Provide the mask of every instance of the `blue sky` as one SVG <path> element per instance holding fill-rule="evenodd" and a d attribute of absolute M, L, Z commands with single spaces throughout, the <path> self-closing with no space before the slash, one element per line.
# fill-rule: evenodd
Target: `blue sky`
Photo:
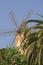
<path fill-rule="evenodd" d="M 15 29 L 15 26 L 11 20 L 10 19 L 9 13 L 12 9 L 14 13 L 15 13 L 18 25 L 20 25 L 20 24 L 22 21 L 24 17 L 24 15 L 27 15 L 25 14 L 26 10 L 28 10 L 32 9 L 32 13 L 33 13 L 32 19 L 42 19 L 38 16 L 34 14 L 37 13 L 41 13 L 39 14 L 43 15 L 43 0 L 0 0 L 0 33 L 1 31 L 12 30 L 14 27 Z M 0 35 L 0 48 L 6 47 L 7 43 L 9 46 L 12 40 L 13 38 L 14 40 L 14 35 L 16 34 L 9 34 L 11 35 L 8 34 L 6 35 Z"/>

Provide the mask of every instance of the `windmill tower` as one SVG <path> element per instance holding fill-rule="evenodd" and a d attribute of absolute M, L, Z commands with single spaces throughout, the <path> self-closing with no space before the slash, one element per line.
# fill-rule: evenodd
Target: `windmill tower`
<path fill-rule="evenodd" d="M 28 27 L 25 22 L 26 21 L 23 21 L 16 32 L 17 32 L 16 39 L 15 38 L 16 42 L 16 47 L 20 47 L 21 42 L 24 38 L 24 33 L 28 28 Z"/>

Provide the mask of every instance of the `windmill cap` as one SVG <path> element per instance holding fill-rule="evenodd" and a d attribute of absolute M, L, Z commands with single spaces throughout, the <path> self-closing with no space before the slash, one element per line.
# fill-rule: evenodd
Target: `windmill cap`
<path fill-rule="evenodd" d="M 28 26 L 27 26 L 25 21 L 23 21 L 19 27 L 17 31 L 17 32 L 21 32 L 19 33 L 24 32 L 28 29 Z"/>

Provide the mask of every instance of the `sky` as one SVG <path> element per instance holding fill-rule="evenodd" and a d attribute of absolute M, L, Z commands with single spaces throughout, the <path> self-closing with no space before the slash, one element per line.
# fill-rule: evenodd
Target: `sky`
<path fill-rule="evenodd" d="M 20 25 L 23 19 L 25 19 L 26 14 L 27 14 L 30 9 L 32 10 L 32 17 L 30 18 L 35 19 L 42 19 L 40 17 L 35 14 L 37 13 L 41 13 L 39 14 L 43 15 L 43 0 L 0 0 L 0 32 L 13 30 L 13 29 L 17 28 L 9 15 L 10 11 L 11 11 L 15 12 L 12 14 L 16 17 L 16 21 L 19 27 L 19 25 Z M 9 34 L 0 34 L 0 48 L 2 48 L 6 47 L 6 46 L 11 44 L 13 39 L 14 39 L 15 35 L 15 33 L 11 33 Z M 32 23 L 31 25 L 33 25 Z"/>

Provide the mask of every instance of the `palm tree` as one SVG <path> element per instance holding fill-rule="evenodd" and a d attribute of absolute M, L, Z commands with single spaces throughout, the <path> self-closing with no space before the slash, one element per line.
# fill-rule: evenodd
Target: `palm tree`
<path fill-rule="evenodd" d="M 24 51 L 24 52 L 27 56 L 27 64 L 30 65 L 43 65 L 43 21 L 41 20 L 29 20 L 25 23 L 27 24 L 28 23 L 35 22 L 36 24 L 37 25 L 33 26 L 26 30 L 26 32 L 24 34 L 25 37 L 22 42 L 24 42 L 22 44 L 22 48 Z M 34 30 L 34 31 L 33 32 L 33 30 Z M 29 33 L 30 32 L 32 33 Z"/>

